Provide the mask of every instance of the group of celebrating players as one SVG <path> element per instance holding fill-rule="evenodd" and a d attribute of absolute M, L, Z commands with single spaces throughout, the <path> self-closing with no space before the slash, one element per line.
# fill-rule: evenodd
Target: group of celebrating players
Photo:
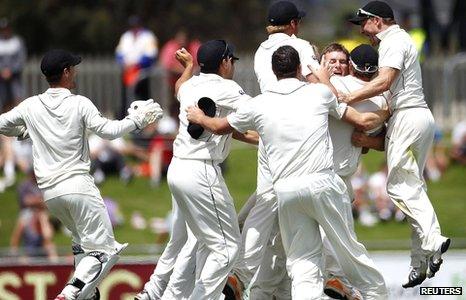
<path fill-rule="evenodd" d="M 428 150 L 433 141 L 434 119 L 424 99 L 418 53 L 408 34 L 396 24 L 392 9 L 383 1 L 370 1 L 349 21 L 360 26 L 378 52 L 369 45 L 360 45 L 349 53 L 340 44 L 333 44 L 324 49 L 320 64 L 312 44 L 297 37 L 301 19 L 306 15 L 290 1 L 278 1 L 269 6 L 267 31 L 269 35 L 256 52 L 253 66 L 262 93 L 251 99 L 233 79 L 235 56 L 233 47 L 226 40 L 213 40 L 203 43 L 196 56 L 201 72 L 195 76 L 192 56 L 183 48 L 174 54 L 185 70 L 174 87 L 180 105 L 179 132 L 173 144 L 174 154 L 166 177 L 172 194 L 173 226 L 172 235 L 150 279 L 134 299 L 265 299 L 388 299 L 389 295 L 383 277 L 355 235 L 351 210 L 352 193 L 350 178 L 355 173 L 362 153 L 370 148 L 386 152 L 388 171 L 387 190 L 391 199 L 406 215 L 412 229 L 411 270 L 403 288 L 413 287 L 434 276 L 442 264 L 441 256 L 449 247 L 450 239 L 442 236 L 435 212 L 426 193 L 426 186 L 422 176 Z M 116 242 L 102 199 L 89 174 L 90 166 L 86 130 L 90 130 L 105 138 L 113 138 L 146 126 L 162 117 L 161 107 L 151 100 L 132 102 L 125 120 L 113 121 L 103 118 L 89 99 L 72 94 L 77 65 L 82 59 L 64 50 L 52 50 L 45 55 L 40 67 L 51 87 L 45 93 L 28 98 L 11 111 L 0 116 L 0 134 L 32 139 L 35 172 L 48 209 L 72 232 L 75 274 L 55 300 L 99 299 L 98 284 L 116 262 L 125 245 Z M 258 146 L 257 188 L 238 215 L 218 165 L 228 157 L 232 138 Z"/>

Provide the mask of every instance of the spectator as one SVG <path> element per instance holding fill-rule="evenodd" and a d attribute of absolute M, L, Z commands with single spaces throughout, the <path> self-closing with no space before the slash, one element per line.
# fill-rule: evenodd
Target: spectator
<path fill-rule="evenodd" d="M 453 128 L 452 135 L 452 141 L 451 158 L 456 162 L 462 165 L 466 165 L 466 120 L 459 123 Z"/>
<path fill-rule="evenodd" d="M 117 173 L 122 181 L 127 184 L 132 178 L 133 172 L 129 166 L 125 163 L 125 157 L 131 155 L 147 162 L 148 157 L 144 150 L 139 148 L 131 143 L 126 141 L 122 138 L 117 138 L 113 140 L 105 140 L 94 134 L 89 136 L 89 147 L 91 162 L 91 167 L 96 184 L 102 184 L 106 176 L 113 173 Z"/>
<path fill-rule="evenodd" d="M 116 58 L 122 69 L 122 82 L 123 86 L 122 97 L 122 104 L 120 108 L 119 118 L 126 116 L 126 111 L 131 101 L 135 99 L 146 99 L 150 98 L 150 93 L 149 78 L 151 69 L 155 62 L 158 52 L 158 45 L 157 39 L 153 32 L 143 27 L 141 20 L 138 16 L 131 16 L 128 21 L 130 29 L 124 33 L 121 37 L 118 45 L 116 49 Z"/>
<path fill-rule="evenodd" d="M 160 62 L 163 68 L 167 71 L 168 75 L 167 78 L 170 89 L 171 101 L 169 105 L 170 110 L 170 114 L 178 116 L 179 102 L 174 100 L 175 90 L 175 84 L 178 79 L 183 72 L 184 68 L 175 58 L 175 52 L 181 48 L 185 48 L 193 57 L 195 66 L 197 66 L 197 52 L 201 44 L 199 40 L 195 39 L 190 41 L 188 37 L 188 33 L 183 29 L 179 29 L 176 33 L 174 37 L 165 43 L 161 50 L 160 55 Z"/>
<path fill-rule="evenodd" d="M 424 170 L 424 176 L 429 180 L 434 181 L 438 181 L 446 170 L 449 164 L 449 161 L 447 156 L 445 147 L 442 143 L 443 133 L 437 126 L 434 135 L 433 144 L 428 153 L 427 161 L 426 162 L 426 166 Z"/>
<path fill-rule="evenodd" d="M 49 216 L 46 209 L 42 196 L 35 179 L 34 173 L 31 168 L 27 174 L 27 178 L 22 182 L 18 188 L 18 197 L 20 210 L 18 220 L 12 234 L 10 243 L 12 252 L 17 254 L 20 243 L 25 249 L 26 256 L 45 256 L 54 261 L 57 257 L 56 250 L 52 240 L 54 230 L 49 220 Z"/>
<path fill-rule="evenodd" d="M 383 221 L 388 221 L 394 217 L 396 221 L 401 221 L 405 219 L 404 215 L 393 203 L 390 199 L 386 189 L 388 170 L 386 163 L 387 162 L 383 162 L 380 167 L 379 171 L 371 175 L 368 180 L 369 197 L 373 201 L 379 219 Z"/>
<path fill-rule="evenodd" d="M 119 206 L 118 203 L 111 198 L 107 197 L 103 197 L 103 200 L 108 212 L 110 220 L 111 223 L 113 228 L 120 226 L 124 223 L 124 219 Z"/>
<path fill-rule="evenodd" d="M 22 92 L 21 75 L 26 59 L 26 50 L 23 42 L 21 38 L 14 34 L 8 20 L 5 17 L 0 20 L 0 113 L 7 111 L 10 108 L 19 103 L 22 98 Z"/>
<path fill-rule="evenodd" d="M 370 200 L 368 193 L 367 182 L 367 173 L 364 168 L 362 164 L 359 164 L 358 169 L 351 179 L 351 184 L 353 189 L 355 201 L 354 199 L 353 204 L 353 211 L 360 223 L 364 226 L 371 227 L 375 225 L 379 221 L 371 212 L 372 208 Z"/>

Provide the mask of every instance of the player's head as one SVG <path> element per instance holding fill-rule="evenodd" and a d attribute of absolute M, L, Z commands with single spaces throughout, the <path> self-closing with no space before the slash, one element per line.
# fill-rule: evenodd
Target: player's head
<path fill-rule="evenodd" d="M 212 73 L 217 74 L 224 78 L 229 79 L 233 79 L 234 69 L 234 62 L 239 59 L 234 55 L 234 47 L 225 40 L 211 40 L 202 44 L 197 53 L 197 59 L 202 73 Z"/>
<path fill-rule="evenodd" d="M 272 4 L 269 8 L 268 13 L 268 20 L 269 24 L 266 29 L 269 34 L 281 32 L 290 35 L 298 33 L 299 29 L 299 24 L 301 20 L 305 15 L 305 12 L 298 10 L 294 3 L 287 1 L 277 1 Z"/>
<path fill-rule="evenodd" d="M 75 66 L 81 62 L 81 57 L 73 54 L 67 51 L 60 49 L 54 49 L 49 51 L 43 56 L 41 63 L 41 70 L 50 86 L 55 87 L 62 87 L 72 89 L 76 87 L 75 79 L 76 71 Z"/>
<path fill-rule="evenodd" d="M 332 43 L 327 45 L 322 52 L 321 60 L 325 63 L 334 68 L 334 74 L 336 75 L 345 76 L 349 74 L 349 53 L 347 49 L 342 45 L 338 43 Z"/>
<path fill-rule="evenodd" d="M 377 74 L 378 68 L 378 53 L 374 48 L 369 45 L 365 44 L 361 44 L 351 51 L 350 56 L 350 71 L 352 75 L 366 81 L 368 81 Z"/>
<path fill-rule="evenodd" d="M 289 78 L 297 78 L 300 72 L 301 68 L 299 55 L 297 51 L 293 47 L 289 46 L 281 46 L 273 53 L 272 58 L 272 69 L 278 80 Z"/>
<path fill-rule="evenodd" d="M 369 37 L 371 44 L 375 46 L 381 41 L 375 35 L 385 30 L 390 25 L 396 24 L 393 11 L 391 7 L 386 3 L 382 1 L 371 1 L 363 7 L 359 9 L 354 17 L 348 20 L 353 24 L 360 25 L 360 29 L 361 33 Z"/>

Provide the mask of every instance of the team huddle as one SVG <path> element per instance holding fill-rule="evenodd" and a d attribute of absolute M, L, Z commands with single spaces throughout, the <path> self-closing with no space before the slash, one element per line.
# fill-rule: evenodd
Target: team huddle
<path fill-rule="evenodd" d="M 297 37 L 301 19 L 306 15 L 290 1 L 278 1 L 269 6 L 267 31 L 270 36 L 257 48 L 253 66 L 262 93 L 251 99 L 233 79 L 235 56 L 233 46 L 224 40 L 213 40 L 203 43 L 196 56 L 201 72 L 194 76 L 193 57 L 184 49 L 177 50 L 176 57 L 185 69 L 175 86 L 176 97 L 180 103 L 179 132 L 174 142 L 174 152 L 166 177 L 172 196 L 173 226 L 171 237 L 149 280 L 135 298 L 139 300 L 170 299 L 260 299 L 389 299 L 389 294 L 382 275 L 355 234 L 351 206 L 354 199 L 350 179 L 357 169 L 361 155 L 367 148 L 385 152 L 388 166 L 387 190 L 391 199 L 406 216 L 412 229 L 411 268 L 403 287 L 413 287 L 434 276 L 442 264 L 442 254 L 448 250 L 450 239 L 442 236 L 436 215 L 428 197 L 422 174 L 434 133 L 434 119 L 424 99 L 418 54 L 408 34 L 395 23 L 392 8 L 382 1 L 370 1 L 349 21 L 359 26 L 378 51 L 365 43 L 349 52 L 340 44 L 332 44 L 325 48 L 319 61 L 312 44 Z M 102 198 L 89 173 L 90 165 L 86 129 L 104 138 L 111 139 L 145 127 L 163 117 L 162 108 L 152 100 L 132 102 L 124 120 L 114 121 L 103 118 L 89 99 L 69 92 L 75 87 L 76 66 L 82 58 L 62 50 L 51 50 L 42 58 L 41 69 L 51 87 L 45 93 L 28 98 L 12 110 L 0 116 L 0 134 L 33 140 L 34 171 L 48 209 L 72 232 L 75 273 L 55 300 L 100 299 L 97 286 L 117 261 L 120 253 L 127 245 L 116 242 Z M 238 215 L 219 166 L 228 157 L 232 138 L 258 146 L 257 188 Z"/>

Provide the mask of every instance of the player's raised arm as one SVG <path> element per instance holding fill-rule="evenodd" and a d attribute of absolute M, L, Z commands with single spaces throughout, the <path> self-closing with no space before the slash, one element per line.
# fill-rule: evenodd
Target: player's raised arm
<path fill-rule="evenodd" d="M 180 87 L 184 82 L 188 80 L 193 76 L 194 68 L 194 64 L 192 55 L 184 48 L 180 48 L 182 49 L 177 50 L 175 54 L 175 58 L 183 65 L 184 69 L 183 73 L 182 74 L 175 84 L 175 95 L 177 95 Z"/>

